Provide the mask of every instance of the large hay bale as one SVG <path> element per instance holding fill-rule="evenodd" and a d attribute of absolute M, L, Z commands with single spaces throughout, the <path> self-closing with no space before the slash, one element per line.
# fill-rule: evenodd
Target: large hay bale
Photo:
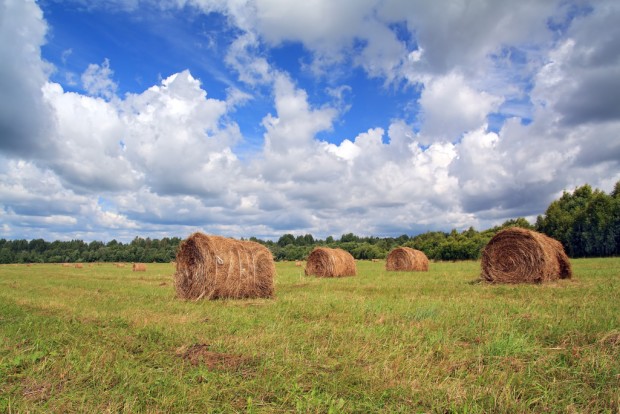
<path fill-rule="evenodd" d="M 146 271 L 147 269 L 145 264 L 141 263 L 133 263 L 132 266 L 132 271 L 136 272 L 137 271 Z"/>
<path fill-rule="evenodd" d="M 386 259 L 386 271 L 428 271 L 429 267 L 429 261 L 426 255 L 421 251 L 407 247 L 399 247 L 392 250 L 388 255 Z"/>
<path fill-rule="evenodd" d="M 334 249 L 325 247 L 315 247 L 309 255 L 307 259 L 305 270 L 305 275 L 313 275 L 319 277 L 331 277 L 356 276 L 356 266 L 355 261 L 352 255 L 346 251 L 338 248 Z"/>
<path fill-rule="evenodd" d="M 275 265 L 270 250 L 261 244 L 249 241 L 240 241 L 219 236 L 207 235 L 198 232 L 189 236 L 179 247 L 176 258 L 175 286 L 178 297 L 186 299 L 252 298 L 271 298 L 274 293 L 274 287 Z"/>
<path fill-rule="evenodd" d="M 482 271 L 482 278 L 490 282 L 501 283 L 540 283 L 554 280 L 572 278 L 571 264 L 560 242 L 543 234 L 522 228 L 511 227 L 498 232 L 489 242 L 483 250 L 481 263 Z"/>

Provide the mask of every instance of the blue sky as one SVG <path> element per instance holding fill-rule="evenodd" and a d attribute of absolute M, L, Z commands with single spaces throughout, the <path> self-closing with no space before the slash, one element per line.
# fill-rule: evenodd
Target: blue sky
<path fill-rule="evenodd" d="M 445 4 L 424 1 L 384 0 L 289 2 L 274 0 L 116 0 L 108 2 L 85 0 L 0 0 L 0 35 L 12 41 L 0 43 L 0 185 L 0 238 L 104 240 L 185 235 L 197 230 L 234 237 L 276 238 L 284 233 L 340 236 L 344 233 L 385 236 L 474 227 L 483 229 L 521 215 L 533 221 L 560 192 L 586 183 L 609 191 L 620 178 L 620 8 L 615 1 L 457 1 Z"/>
<path fill-rule="evenodd" d="M 50 27 L 47 43 L 42 47 L 42 57 L 55 65 L 56 71 L 51 78 L 67 91 L 86 93 L 79 81 L 79 75 L 85 71 L 89 64 L 109 61 L 119 97 L 129 93 L 139 93 L 170 75 L 187 69 L 198 79 L 211 98 L 226 99 L 227 88 L 236 88 L 253 96 L 251 104 L 237 109 L 235 119 L 246 137 L 260 140 L 262 136 L 261 120 L 265 112 L 273 111 L 273 101 L 268 88 L 253 89 L 239 81 L 224 63 L 228 45 L 233 41 L 239 30 L 230 25 L 221 13 L 204 14 L 191 7 L 163 11 L 148 5 L 134 12 L 125 12 L 120 9 L 93 9 L 52 1 L 40 3 Z M 419 85 L 406 85 L 401 81 L 386 85 L 384 77 L 369 78 L 363 69 L 344 65 L 333 73 L 317 77 L 305 66 L 312 60 L 310 54 L 301 43 L 288 41 L 271 48 L 263 46 L 260 51 L 274 67 L 290 75 L 298 87 L 306 91 L 310 102 L 318 106 L 338 100 L 328 91 L 345 85 L 341 105 L 347 106 L 331 130 L 319 135 L 319 139 L 336 143 L 345 138 L 354 139 L 359 132 L 378 126 L 388 128 L 391 118 L 405 119 L 414 124 L 419 94 Z M 411 43 L 411 36 L 401 24 L 391 25 L 403 42 Z"/>
<path fill-rule="evenodd" d="M 231 35 L 224 18 L 216 14 L 200 15 L 185 9 L 163 12 L 148 6 L 138 13 L 119 10 L 91 9 L 73 4 L 53 1 L 40 3 L 49 26 L 48 41 L 42 48 L 42 57 L 55 65 L 57 70 L 52 79 L 60 83 L 69 90 L 84 92 L 79 85 L 71 85 L 67 80 L 67 75 L 79 75 L 92 63 L 101 63 L 106 59 L 110 60 L 115 72 L 114 77 L 120 94 L 141 92 L 147 87 L 158 83 L 162 78 L 189 68 L 204 85 L 217 98 L 225 98 L 225 88 L 236 83 L 225 71 L 220 42 Z M 212 33 L 221 33 L 221 38 L 215 37 Z"/>

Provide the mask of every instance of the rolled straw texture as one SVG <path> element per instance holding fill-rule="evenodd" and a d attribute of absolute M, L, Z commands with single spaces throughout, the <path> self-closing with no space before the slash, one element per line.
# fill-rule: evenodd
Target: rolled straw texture
<path fill-rule="evenodd" d="M 142 263 L 133 263 L 132 266 L 132 271 L 146 271 L 146 265 Z"/>
<path fill-rule="evenodd" d="M 198 232 L 189 236 L 179 247 L 176 258 L 175 288 L 178 297 L 186 299 L 257 298 L 271 298 L 274 293 L 274 285 L 275 267 L 272 255 L 269 249 L 258 243 L 247 241 L 241 241 L 224 237 L 204 234 Z"/>
<path fill-rule="evenodd" d="M 540 233 L 522 228 L 512 227 L 498 232 L 489 242 L 483 250 L 481 264 L 482 272 L 481 277 L 489 282 L 502 283 L 539 283 L 572 277 L 572 270 L 570 262 L 560 242 Z"/>
<path fill-rule="evenodd" d="M 312 250 L 307 259 L 305 270 L 305 275 L 313 275 L 319 277 L 333 277 L 356 276 L 356 266 L 355 261 L 352 255 L 346 251 L 338 248 L 334 249 L 325 247 L 317 247 Z"/>
<path fill-rule="evenodd" d="M 386 259 L 386 271 L 429 271 L 429 261 L 426 255 L 421 251 L 407 247 L 399 247 L 392 250 L 388 255 Z"/>

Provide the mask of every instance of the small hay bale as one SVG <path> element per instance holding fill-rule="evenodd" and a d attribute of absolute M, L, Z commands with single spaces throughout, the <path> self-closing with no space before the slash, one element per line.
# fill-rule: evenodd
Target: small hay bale
<path fill-rule="evenodd" d="M 175 289 L 179 298 L 195 300 L 229 298 L 235 299 L 246 298 L 272 298 L 274 293 L 274 285 L 275 267 L 272 254 L 269 249 L 259 243 L 248 241 L 240 241 L 219 236 L 207 235 L 198 232 L 189 236 L 179 247 L 176 258 Z"/>
<path fill-rule="evenodd" d="M 146 271 L 146 265 L 142 263 L 133 263 L 132 266 L 132 271 L 136 272 L 137 271 Z"/>
<path fill-rule="evenodd" d="M 79 269 L 83 268 L 83 264 L 81 263 L 77 263 L 73 266 L 76 268 L 80 268 Z"/>
<path fill-rule="evenodd" d="M 295 265 L 296 267 L 300 267 L 302 266 L 302 262 L 300 261 L 295 261 Z"/>
<path fill-rule="evenodd" d="M 399 247 L 392 250 L 388 255 L 386 259 L 386 271 L 429 271 L 429 261 L 426 255 L 422 251 L 407 247 Z"/>
<path fill-rule="evenodd" d="M 125 264 L 123 263 L 115 263 L 115 266 L 118 268 L 124 268 L 125 266 Z"/>
<path fill-rule="evenodd" d="M 71 264 L 69 263 L 64 263 L 63 262 L 62 267 L 71 267 Z"/>
<path fill-rule="evenodd" d="M 570 262 L 560 242 L 540 233 L 522 228 L 512 227 L 498 232 L 489 242 L 482 252 L 481 266 L 482 270 L 481 277 L 487 281 L 497 283 L 539 283 L 561 279 L 567 279 L 572 277 L 572 270 Z"/>
<path fill-rule="evenodd" d="M 305 276 L 312 275 L 319 277 L 333 277 L 356 276 L 356 265 L 353 256 L 348 252 L 339 248 L 315 247 L 309 255 L 307 259 L 305 270 Z"/>

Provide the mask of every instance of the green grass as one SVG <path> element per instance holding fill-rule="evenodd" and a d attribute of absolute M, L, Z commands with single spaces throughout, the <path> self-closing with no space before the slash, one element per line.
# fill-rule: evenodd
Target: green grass
<path fill-rule="evenodd" d="M 432 412 L 493 413 L 538 412 L 620 412 L 620 258 L 573 260 L 574 279 L 546 285 L 498 286 L 476 282 L 480 271 L 478 262 L 432 263 L 429 273 L 386 273 L 384 263 L 358 262 L 358 276 L 339 279 L 317 279 L 303 276 L 303 269 L 288 263 L 277 263 L 276 299 L 187 302 L 175 299 L 172 282 L 173 266 L 150 264 L 146 273 L 102 263 L 80 269 L 50 265 L 0 265 L 0 413 L 123 412 L 129 413 L 282 412 Z"/>

